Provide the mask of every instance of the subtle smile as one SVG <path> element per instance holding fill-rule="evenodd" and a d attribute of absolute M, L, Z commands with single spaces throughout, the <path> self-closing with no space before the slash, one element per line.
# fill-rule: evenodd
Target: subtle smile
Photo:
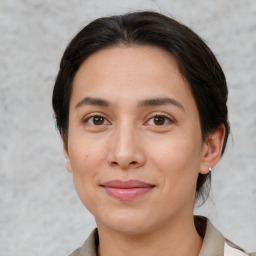
<path fill-rule="evenodd" d="M 109 195 L 120 200 L 131 200 L 136 198 L 151 191 L 155 186 L 151 184 L 147 183 L 137 180 L 129 180 L 125 181 L 119 180 L 112 180 L 102 184 L 101 187 L 103 187 L 107 193 Z"/>

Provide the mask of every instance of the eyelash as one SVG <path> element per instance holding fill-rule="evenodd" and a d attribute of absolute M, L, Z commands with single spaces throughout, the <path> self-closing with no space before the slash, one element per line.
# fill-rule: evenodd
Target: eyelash
<path fill-rule="evenodd" d="M 162 113 L 154 113 L 149 117 L 147 122 L 145 123 L 149 123 L 150 120 L 155 120 L 153 119 L 159 117 L 164 119 L 164 124 L 156 125 L 158 124 L 153 124 L 151 125 L 158 126 L 163 126 L 167 125 L 166 120 L 169 123 L 174 123 L 173 117 L 172 119 L 169 115 L 168 115 L 165 113 L 164 113 L 160 112 Z"/>
<path fill-rule="evenodd" d="M 103 118 L 104 122 L 105 123 L 107 120 L 108 124 L 111 124 L 106 117 L 105 117 L 100 113 L 93 113 L 88 115 L 82 120 L 83 123 L 87 123 L 93 126 L 98 126 L 105 125 L 107 124 L 101 124 L 98 125 L 90 123 L 90 118 L 92 121 L 93 123 L 93 118 L 100 117 L 98 118 Z"/>

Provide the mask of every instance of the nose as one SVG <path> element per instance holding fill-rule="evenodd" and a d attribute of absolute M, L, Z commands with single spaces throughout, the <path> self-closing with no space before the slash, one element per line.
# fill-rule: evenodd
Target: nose
<path fill-rule="evenodd" d="M 108 153 L 108 162 L 111 166 L 115 166 L 120 168 L 124 170 L 133 169 L 143 166 L 146 160 L 145 153 L 143 149 L 143 146 L 141 142 L 139 137 L 138 132 L 136 132 L 135 128 L 126 126 L 122 128 L 116 129 L 111 136 L 110 149 Z"/>

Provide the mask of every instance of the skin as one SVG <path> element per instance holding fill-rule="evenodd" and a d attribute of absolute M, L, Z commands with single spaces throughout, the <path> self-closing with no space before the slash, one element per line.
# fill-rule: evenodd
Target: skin
<path fill-rule="evenodd" d="M 219 159 L 224 135 L 224 127 L 222 126 L 209 136 L 206 141 L 202 141 L 198 111 L 187 81 L 180 73 L 175 58 L 166 52 L 156 47 L 146 46 L 121 46 L 101 50 L 93 54 L 84 61 L 75 76 L 70 104 L 68 142 L 64 148 L 66 159 L 66 167 L 72 173 L 76 190 L 82 202 L 95 217 L 98 229 L 100 242 L 98 250 L 99 255 L 198 255 L 202 244 L 202 239 L 196 231 L 193 220 L 193 211 L 197 177 L 199 173 L 207 173 L 209 167 L 214 167 Z M 148 192 L 131 200 L 120 200 L 109 195 L 101 185 L 112 179 L 125 180 L 133 179 L 143 181 L 153 185 L 152 189 Z M 166 98 L 172 99 L 167 102 Z"/>

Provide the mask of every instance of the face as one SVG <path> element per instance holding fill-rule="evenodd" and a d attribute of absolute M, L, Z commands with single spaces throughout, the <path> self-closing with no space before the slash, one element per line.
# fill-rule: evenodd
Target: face
<path fill-rule="evenodd" d="M 204 158 L 208 146 L 202 141 L 198 111 L 187 82 L 179 71 L 175 58 L 164 51 L 155 47 L 145 46 L 134 46 L 130 47 L 115 47 L 98 51 L 85 60 L 76 74 L 74 79 L 70 105 L 68 143 L 65 147 L 65 152 L 67 159 L 66 167 L 73 175 L 74 183 L 78 194 L 82 202 L 95 217 L 98 227 L 106 228 L 117 231 L 131 233 L 146 232 L 185 218 L 190 218 L 193 214 L 194 199 L 198 174 L 208 168 Z"/>

